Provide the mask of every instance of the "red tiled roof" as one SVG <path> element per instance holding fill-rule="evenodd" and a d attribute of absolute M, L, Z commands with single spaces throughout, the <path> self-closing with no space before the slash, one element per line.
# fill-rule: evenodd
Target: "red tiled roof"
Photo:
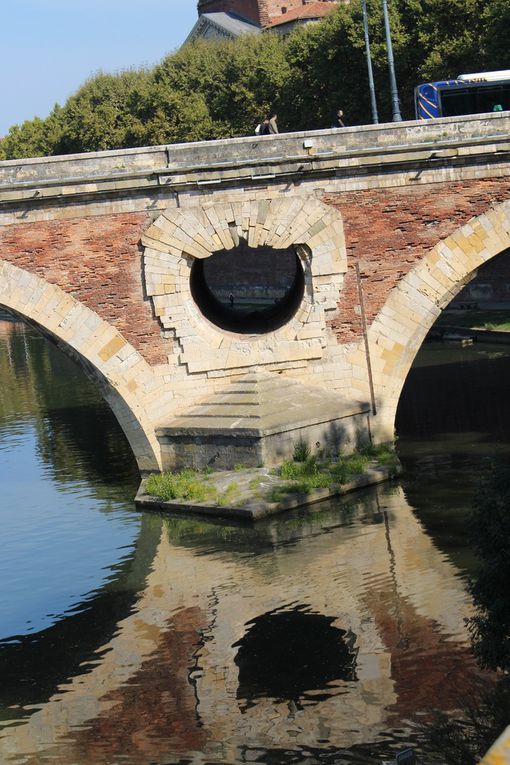
<path fill-rule="evenodd" d="M 292 9 L 273 20 L 269 23 L 268 28 L 298 20 L 321 18 L 324 17 L 333 11 L 337 4 L 334 2 L 314 2 Z"/>

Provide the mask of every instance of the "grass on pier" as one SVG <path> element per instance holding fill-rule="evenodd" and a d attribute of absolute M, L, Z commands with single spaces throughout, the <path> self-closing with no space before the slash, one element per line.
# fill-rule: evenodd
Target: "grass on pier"
<path fill-rule="evenodd" d="M 236 472 L 244 472 L 249 476 L 256 473 L 247 484 L 248 494 L 235 481 L 223 486 L 220 490 L 214 483 L 219 473 L 201 472 L 190 469 L 184 469 L 178 472 L 150 476 L 145 483 L 145 492 L 164 501 L 178 500 L 222 506 L 231 505 L 243 505 L 255 499 L 259 499 L 275 503 L 292 493 L 305 493 L 318 488 L 327 488 L 346 483 L 356 476 L 364 473 L 370 466 L 385 467 L 397 471 L 398 461 L 393 446 L 388 444 L 365 448 L 350 455 L 340 456 L 335 460 L 325 460 L 315 456 L 311 456 L 305 444 L 298 444 L 294 453 L 294 459 L 288 461 L 271 471 L 271 485 L 267 485 L 268 472 L 255 469 L 241 469 L 242 466 L 236 466 Z"/>
<path fill-rule="evenodd" d="M 272 489 L 272 501 L 277 502 L 290 493 L 306 493 L 313 489 L 345 484 L 356 476 L 364 473 L 375 462 L 379 466 L 397 469 L 398 461 L 392 444 L 383 444 L 376 446 L 370 446 L 332 461 L 325 461 L 309 455 L 304 452 L 300 454 L 294 453 L 294 459 L 285 462 L 275 471 L 283 483 Z"/>

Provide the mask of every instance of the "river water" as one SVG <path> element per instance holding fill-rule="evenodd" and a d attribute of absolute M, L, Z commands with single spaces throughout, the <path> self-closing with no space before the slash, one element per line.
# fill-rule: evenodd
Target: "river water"
<path fill-rule="evenodd" d="M 401 481 L 246 527 L 135 512 L 132 500 L 138 484 L 137 469 L 125 439 L 111 413 L 78 368 L 34 330 L 20 323 L 0 320 L 0 503 L 2 538 L 0 561 L 0 762 L 28 765 L 163 765 L 167 763 L 376 763 L 418 740 L 415 725 L 435 707 L 453 716 L 479 672 L 471 654 L 464 620 L 473 612 L 465 584 L 476 563 L 465 534 L 465 517 L 486 457 L 507 451 L 510 429 L 506 382 L 510 369 L 509 348 L 424 345 L 405 387 L 398 416 L 399 451 L 406 471 Z"/>

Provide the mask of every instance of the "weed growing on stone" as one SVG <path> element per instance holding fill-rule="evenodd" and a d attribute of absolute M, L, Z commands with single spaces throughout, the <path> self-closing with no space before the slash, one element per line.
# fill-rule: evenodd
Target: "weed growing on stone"
<path fill-rule="evenodd" d="M 272 489 L 271 498 L 273 502 L 277 502 L 290 493 L 305 493 L 318 488 L 329 488 L 346 483 L 355 476 L 364 473 L 371 462 L 377 462 L 380 466 L 397 468 L 398 460 L 392 446 L 388 444 L 366 447 L 359 451 L 331 461 L 319 461 L 314 457 L 308 456 L 305 460 L 299 461 L 295 460 L 284 462 L 275 472 L 284 483 Z"/>
<path fill-rule="evenodd" d="M 226 506 L 233 503 L 235 499 L 238 494 L 239 488 L 237 482 L 231 482 L 222 493 L 218 495 L 217 500 L 217 504 L 221 506 Z"/>
<path fill-rule="evenodd" d="M 365 447 L 360 453 L 367 456 L 371 459 L 377 461 L 380 466 L 386 467 L 391 469 L 393 468 L 395 472 L 391 474 L 393 478 L 396 473 L 399 463 L 397 455 L 395 451 L 394 444 L 390 443 L 382 443 L 384 444 L 373 445 Z"/>
<path fill-rule="evenodd" d="M 168 473 L 160 475 L 151 475 L 147 480 L 145 486 L 145 491 L 149 494 L 160 498 L 165 501 L 176 499 L 192 500 L 196 502 L 203 502 L 208 500 L 215 501 L 216 497 L 216 489 L 204 482 L 203 475 L 191 469 L 184 469 L 175 473 Z"/>
<path fill-rule="evenodd" d="M 293 453 L 293 458 L 294 462 L 305 462 L 309 459 L 310 455 L 310 450 L 308 444 L 305 440 L 300 438 L 295 445 Z"/>
<path fill-rule="evenodd" d="M 397 474 L 398 459 L 391 444 L 386 444 L 366 447 L 352 454 L 329 460 L 324 460 L 310 454 L 306 443 L 302 441 L 302 445 L 296 448 L 293 459 L 285 462 L 272 472 L 279 479 L 279 483 L 270 490 L 262 486 L 263 480 L 262 476 L 255 476 L 248 484 L 250 495 L 246 496 L 245 489 L 236 482 L 231 482 L 224 490 L 219 490 L 209 478 L 210 470 L 202 472 L 190 469 L 184 469 L 178 472 L 150 476 L 145 483 L 145 492 L 166 501 L 179 500 L 197 503 L 206 502 L 224 507 L 235 503 L 251 501 L 255 498 L 278 502 L 293 493 L 305 494 L 315 489 L 336 487 L 346 483 L 356 476 L 364 473 L 371 463 L 390 469 L 390 474 Z M 242 466 L 238 465 L 235 469 L 242 473 Z"/>

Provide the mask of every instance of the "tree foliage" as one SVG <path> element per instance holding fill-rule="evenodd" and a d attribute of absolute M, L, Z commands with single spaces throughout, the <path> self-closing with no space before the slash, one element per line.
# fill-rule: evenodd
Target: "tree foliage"
<path fill-rule="evenodd" d="M 63 153 L 73 153 L 83 151 L 93 151 L 139 145 L 139 141 L 143 134 L 143 125 L 140 119 L 140 105 L 148 94 L 149 73 L 144 70 L 133 71 L 129 70 L 116 75 L 101 73 L 90 79 L 73 95 L 69 98 L 62 110 L 62 132 L 59 139 L 57 150 Z"/>
<path fill-rule="evenodd" d="M 14 125 L 0 144 L 0 148 L 8 159 L 12 159 L 50 155 L 59 153 L 61 136 L 63 129 L 62 108 L 56 105 L 48 117 L 44 120 L 38 117 L 24 122 L 20 125 Z"/>
<path fill-rule="evenodd" d="M 431 761 L 451 765 L 477 765 L 507 726 L 510 712 L 510 680 L 506 675 L 494 680 L 484 679 L 473 682 L 467 693 L 465 689 L 458 700 L 456 719 L 442 712 L 436 711 L 431 720 L 418 722 L 418 730 L 420 734 L 420 750 L 431 757 Z"/>
<path fill-rule="evenodd" d="M 46 119 L 36 118 L 12 127 L 0 144 L 0 159 L 25 157 L 209 139 L 251 134 L 263 115 L 273 108 L 278 111 L 281 130 L 328 128 L 337 109 L 343 108 L 348 125 L 370 123 L 371 118 L 361 4 L 361 0 L 353 0 L 347 5 L 342 4 L 320 23 L 302 26 L 287 37 L 269 33 L 242 37 L 234 41 L 198 42 L 184 46 L 151 69 L 132 70 L 113 74 L 99 73 L 87 81 L 62 107 L 57 105 Z M 461 72 L 507 67 L 510 36 L 510 4 L 505 0 L 389 0 L 389 5 L 396 72 L 404 118 L 414 117 L 413 90 L 418 82 L 455 76 Z M 367 0 L 374 75 L 381 122 L 391 119 L 386 41 L 380 0 Z"/>

